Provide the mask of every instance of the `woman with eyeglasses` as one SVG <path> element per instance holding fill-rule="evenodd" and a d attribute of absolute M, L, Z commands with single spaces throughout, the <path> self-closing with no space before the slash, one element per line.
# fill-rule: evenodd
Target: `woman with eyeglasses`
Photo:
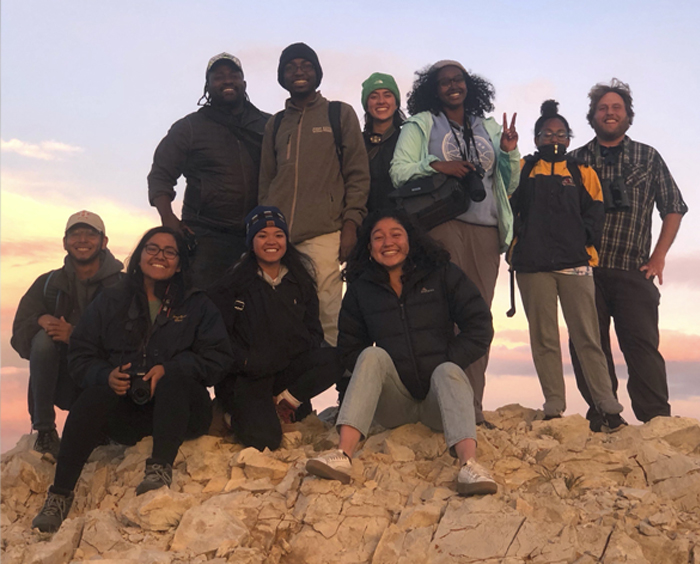
<path fill-rule="evenodd" d="M 417 72 L 413 88 L 408 97 L 407 107 L 411 116 L 402 127 L 390 171 L 394 185 L 398 187 L 411 180 L 440 173 L 466 180 L 477 175 L 476 184 L 483 184 L 480 190 L 473 192 L 468 210 L 455 218 L 433 228 L 429 234 L 449 251 L 451 258 L 477 286 L 490 308 L 492 302 L 500 263 L 500 254 L 507 250 L 512 236 L 512 214 L 507 196 L 517 187 L 520 155 L 517 149 L 518 135 L 515 126 L 515 113 L 509 126 L 503 114 L 503 128 L 491 117 L 485 117 L 485 113 L 493 110 L 494 88 L 488 81 L 467 71 L 461 63 L 451 60 L 441 60 L 425 70 Z M 493 427 L 483 418 L 482 403 L 488 354 L 465 369 L 474 390 L 477 424 Z"/>
<path fill-rule="evenodd" d="M 566 408 L 566 402 L 557 314 L 557 298 L 560 303 L 573 345 L 581 361 L 585 378 L 596 406 L 604 420 L 603 431 L 616 431 L 626 424 L 620 414 L 623 409 L 613 393 L 606 360 L 601 348 L 595 301 L 595 291 L 592 269 L 597 263 L 596 245 L 600 242 L 605 214 L 600 182 L 594 170 L 566 156 L 566 151 L 570 143 L 571 131 L 567 120 L 558 113 L 558 102 L 549 99 L 541 105 L 541 115 L 535 125 L 535 142 L 538 152 L 524 158 L 520 184 L 510 199 L 515 219 L 514 238 L 508 256 L 515 272 L 528 322 L 533 359 L 545 398 L 544 419 L 559 418 Z"/>
<path fill-rule="evenodd" d="M 83 467 L 94 448 L 107 438 L 126 445 L 133 445 L 146 436 L 153 435 L 152 455 L 146 461 L 144 478 L 136 489 L 136 495 L 171 484 L 173 462 L 183 441 L 206 434 L 212 419 L 211 398 L 206 388 L 217 383 L 232 366 L 232 352 L 221 315 L 205 293 L 192 287 L 186 246 L 180 234 L 167 227 L 157 227 L 148 231 L 139 242 L 130 258 L 125 278 L 117 285 L 107 289 L 90 304 L 71 336 L 69 355 L 69 371 L 84 390 L 71 409 L 65 424 L 54 480 L 41 511 L 31 524 L 43 532 L 55 532 L 68 514 L 74 498 L 73 492 Z"/>

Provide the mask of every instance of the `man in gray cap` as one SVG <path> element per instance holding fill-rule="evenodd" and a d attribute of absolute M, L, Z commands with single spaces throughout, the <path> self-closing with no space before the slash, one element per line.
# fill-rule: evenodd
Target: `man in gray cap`
<path fill-rule="evenodd" d="M 115 258 L 107 248 L 108 241 L 103 221 L 97 214 L 84 210 L 71 215 L 66 225 L 63 246 L 67 253 L 62 268 L 45 273 L 37 279 L 20 301 L 13 325 L 11 344 L 21 357 L 29 360 L 29 410 L 33 429 L 39 432 L 33 448 L 44 455 L 57 456 L 60 443 L 56 429 L 54 405 L 68 411 L 79 391 L 67 372 L 67 350 L 72 331 L 87 306 L 103 288 L 116 283 L 120 279 L 123 264 Z"/>
<path fill-rule="evenodd" d="M 248 99 L 242 66 L 239 58 L 227 53 L 220 53 L 210 59 L 206 67 L 204 92 L 198 103 L 204 107 L 174 123 L 155 151 L 152 168 L 148 178 L 149 202 L 158 209 L 163 224 L 181 232 L 187 239 L 194 254 L 192 267 L 195 285 L 204 288 L 211 286 L 246 251 L 244 218 L 257 204 L 257 184 L 263 131 L 269 115 L 258 110 Z M 173 213 L 172 202 L 176 195 L 174 187 L 182 174 L 186 180 L 181 220 Z"/>

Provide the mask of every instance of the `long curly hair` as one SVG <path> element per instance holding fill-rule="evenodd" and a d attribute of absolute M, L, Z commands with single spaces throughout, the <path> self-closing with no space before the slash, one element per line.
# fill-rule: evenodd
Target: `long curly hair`
<path fill-rule="evenodd" d="M 443 111 L 442 105 L 438 98 L 438 86 L 437 77 L 441 69 L 431 70 L 431 65 L 421 70 L 416 72 L 416 77 L 411 91 L 408 96 L 407 105 L 408 112 L 411 116 L 424 111 L 429 111 L 436 115 Z M 485 79 L 475 74 L 464 73 L 467 90 L 467 95 L 464 102 L 465 113 L 471 116 L 484 117 L 485 113 L 493 111 L 494 107 L 495 89 L 492 84 Z"/>
<path fill-rule="evenodd" d="M 357 242 L 349 257 L 345 268 L 342 273 L 343 279 L 349 283 L 357 279 L 366 271 L 371 268 L 376 268 L 375 264 L 371 259 L 370 250 L 371 234 L 373 229 L 380 220 L 387 218 L 395 219 L 407 232 L 409 245 L 409 253 L 403 267 L 402 281 L 408 280 L 413 273 L 418 270 L 433 270 L 451 261 L 449 252 L 429 236 L 424 229 L 411 220 L 409 216 L 403 211 L 388 209 L 375 211 L 366 218 L 360 229 Z"/>

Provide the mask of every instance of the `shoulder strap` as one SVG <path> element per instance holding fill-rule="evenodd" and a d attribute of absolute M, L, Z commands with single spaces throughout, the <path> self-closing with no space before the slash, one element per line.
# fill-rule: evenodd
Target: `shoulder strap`
<path fill-rule="evenodd" d="M 341 102 L 337 101 L 330 101 L 328 109 L 329 120 L 333 134 L 337 154 L 342 175 L 343 154 L 342 135 L 341 120 L 340 116 L 341 110 Z"/>
<path fill-rule="evenodd" d="M 280 128 L 281 123 L 284 116 L 285 110 L 281 110 L 274 115 L 273 131 L 272 135 L 274 156 L 275 156 L 275 163 L 276 161 L 277 154 L 276 149 L 276 140 L 277 134 Z"/>
<path fill-rule="evenodd" d="M 524 162 L 523 166 L 521 170 L 520 179 L 519 185 L 522 185 L 529 177 L 535 165 L 539 158 L 535 157 L 532 155 L 528 155 L 523 158 Z"/>
<path fill-rule="evenodd" d="M 59 296 L 61 292 L 51 281 L 53 277 L 59 270 L 52 270 L 49 274 L 45 282 L 43 290 L 44 305 L 48 311 L 52 312 L 54 316 L 58 307 Z"/>
<path fill-rule="evenodd" d="M 584 164 L 574 157 L 567 156 L 567 168 L 569 171 L 576 186 L 580 187 L 584 186 L 583 185 L 582 177 L 579 165 Z"/>

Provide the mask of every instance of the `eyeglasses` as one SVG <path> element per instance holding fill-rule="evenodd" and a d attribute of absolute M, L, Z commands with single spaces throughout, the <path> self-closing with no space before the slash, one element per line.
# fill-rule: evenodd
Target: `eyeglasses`
<path fill-rule="evenodd" d="M 310 61 L 305 61 L 300 64 L 296 64 L 291 62 L 284 66 L 284 73 L 296 73 L 296 71 L 300 69 L 303 73 L 308 73 L 315 70 L 314 66 Z"/>
<path fill-rule="evenodd" d="M 157 245 L 152 243 L 148 243 L 150 244 L 145 245 L 144 249 L 146 253 L 152 256 L 157 256 L 162 251 L 164 258 L 171 260 L 176 258 L 180 255 L 176 250 L 170 247 L 166 247 L 165 249 L 161 248 Z"/>
<path fill-rule="evenodd" d="M 77 229 L 73 229 L 66 233 L 66 238 L 77 239 L 87 238 L 88 239 L 96 239 L 102 236 L 100 232 L 92 228 L 79 228 Z"/>
<path fill-rule="evenodd" d="M 443 78 L 438 81 L 438 85 L 442 88 L 448 88 L 451 84 L 460 85 L 465 84 L 465 78 L 463 74 L 458 75 L 451 78 Z"/>
<path fill-rule="evenodd" d="M 569 137 L 568 132 L 564 131 L 553 132 L 549 131 L 543 131 L 538 134 L 538 137 L 547 142 L 552 141 L 550 140 L 555 139 L 558 141 L 566 141 Z"/>

